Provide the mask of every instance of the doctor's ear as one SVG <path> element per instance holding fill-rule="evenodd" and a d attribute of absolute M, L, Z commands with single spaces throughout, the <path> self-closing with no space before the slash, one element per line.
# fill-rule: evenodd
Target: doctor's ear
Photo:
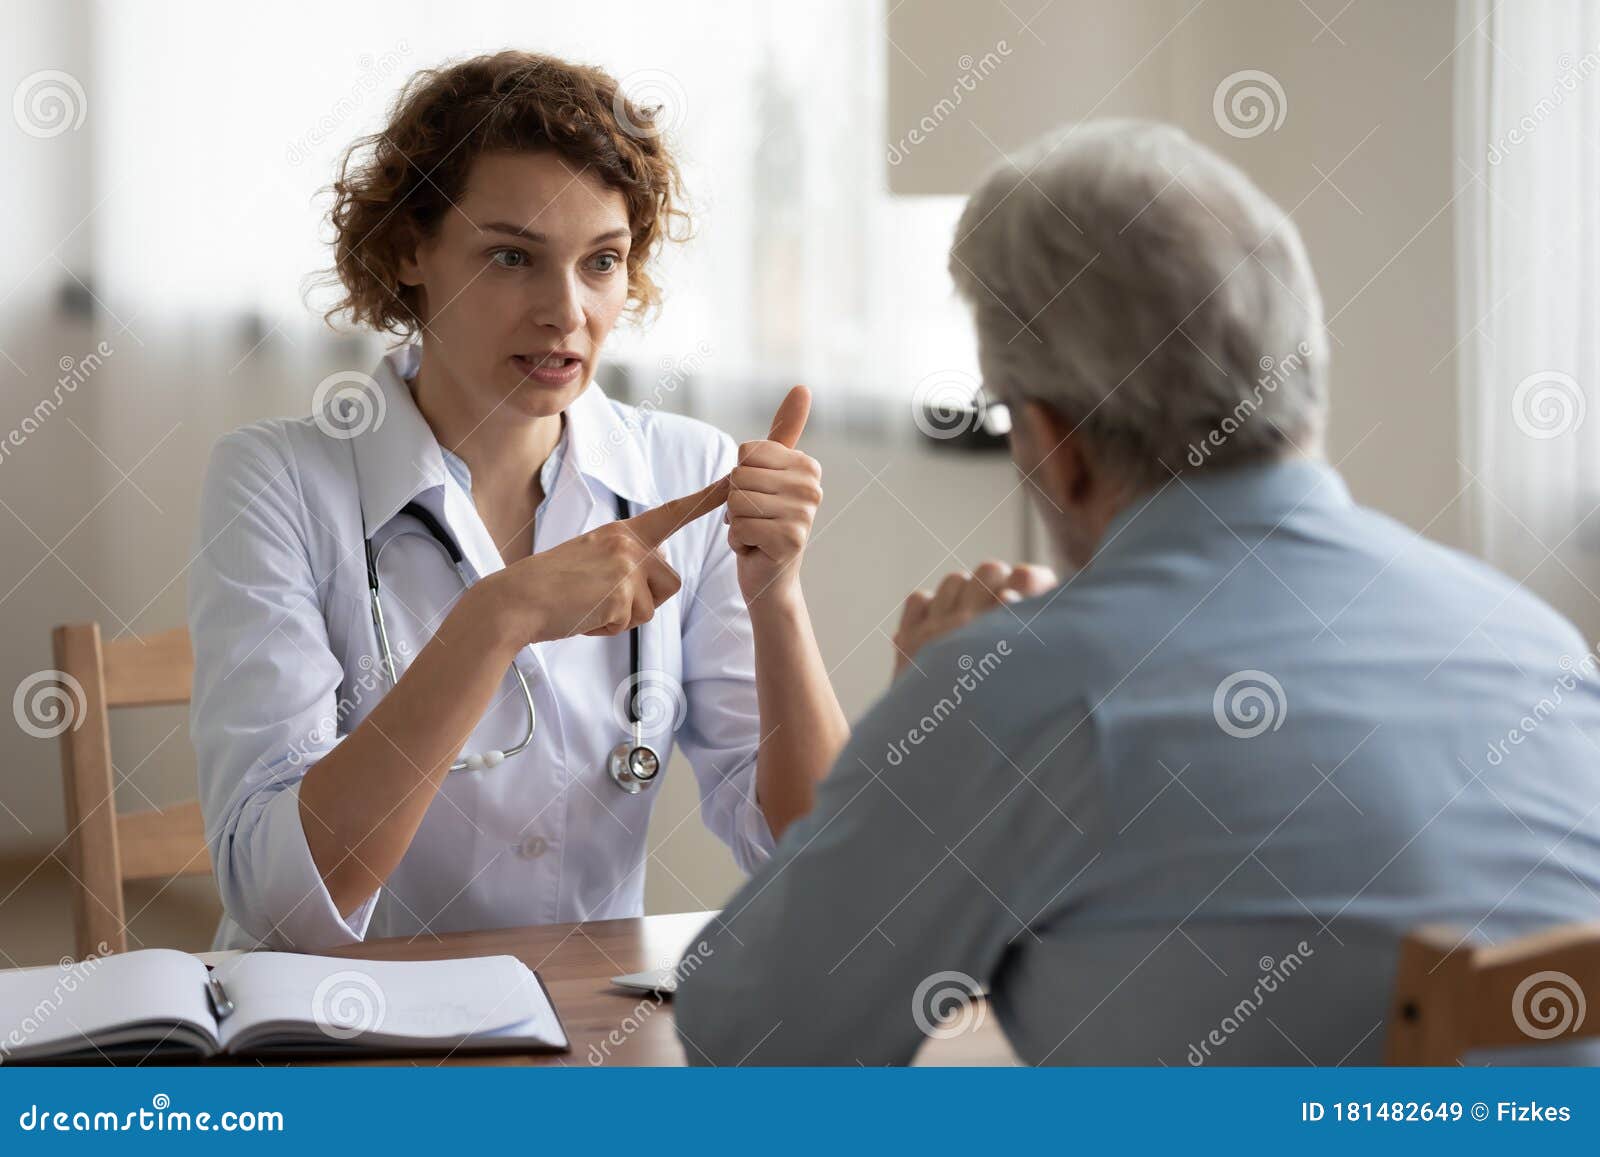
<path fill-rule="evenodd" d="M 419 260 L 419 254 L 424 241 L 413 234 L 412 238 L 400 247 L 397 257 L 398 283 L 403 286 L 419 286 L 425 281 Z"/>
<path fill-rule="evenodd" d="M 419 265 L 415 259 L 414 255 L 405 255 L 398 260 L 398 281 L 401 286 L 415 287 L 421 285 L 423 281 L 423 276 Z"/>

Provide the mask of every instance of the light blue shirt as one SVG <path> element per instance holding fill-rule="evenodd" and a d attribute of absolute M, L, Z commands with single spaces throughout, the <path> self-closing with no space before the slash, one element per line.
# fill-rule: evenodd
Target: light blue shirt
<path fill-rule="evenodd" d="M 925 650 L 858 727 L 809 816 L 787 831 L 772 859 L 730 900 L 678 992 L 677 1021 L 691 1062 L 900 1064 L 912 1058 L 926 1032 L 960 1029 L 955 983 L 982 983 L 1014 1048 L 1026 1062 L 1110 1064 L 1370 1064 L 1380 1061 L 1399 938 L 1416 925 L 1441 921 L 1493 942 L 1600 912 L 1600 695 L 1590 648 L 1566 620 L 1500 574 L 1353 503 L 1337 474 L 1323 464 L 1301 460 L 1175 479 L 1114 519 L 1092 564 L 1052 593 L 992 613 Z"/>
<path fill-rule="evenodd" d="M 566 423 L 563 422 L 562 434 L 540 470 L 541 501 L 536 508 L 534 519 L 536 526 L 545 515 L 560 474 L 565 455 L 567 440 Z M 439 446 L 440 454 L 450 475 L 468 499 L 472 499 L 472 487 L 471 472 L 465 461 L 447 447 Z"/>

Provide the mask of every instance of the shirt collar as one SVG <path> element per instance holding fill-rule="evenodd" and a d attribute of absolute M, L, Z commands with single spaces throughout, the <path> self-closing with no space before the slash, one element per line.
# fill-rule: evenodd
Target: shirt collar
<path fill-rule="evenodd" d="M 661 501 L 640 434 L 638 421 L 625 419 L 596 383 L 592 382 L 565 410 L 568 421 L 567 461 L 587 478 L 599 482 L 614 495 L 619 495 L 635 504 L 653 506 Z"/>
<path fill-rule="evenodd" d="M 420 356 L 420 344 L 409 343 L 385 353 L 371 376 L 377 399 L 369 417 L 352 436 L 352 446 L 357 466 L 360 505 L 369 535 L 385 524 L 413 499 L 431 489 L 443 487 L 448 475 L 437 441 L 411 394 L 407 379 L 415 375 Z"/>
<path fill-rule="evenodd" d="M 558 474 L 564 469 L 565 451 L 567 440 L 567 430 L 564 422 L 562 432 L 554 448 L 540 469 L 539 474 L 541 489 L 546 501 L 553 492 Z M 449 449 L 441 446 L 440 451 L 446 467 L 466 494 L 472 494 L 472 478 L 470 468 L 465 461 Z"/>
<path fill-rule="evenodd" d="M 369 417 L 350 438 L 357 465 L 361 507 L 369 534 L 392 519 L 406 504 L 427 491 L 444 486 L 448 475 L 440 446 L 415 401 L 409 384 L 420 364 L 421 344 L 413 341 L 385 353 L 371 376 L 377 399 Z M 635 422 L 626 421 L 593 381 L 568 408 L 564 465 L 634 503 L 653 506 L 660 501 Z M 347 430 L 350 421 L 329 417 L 327 429 Z M 324 405 L 334 405 L 342 391 L 329 391 Z"/>
<path fill-rule="evenodd" d="M 1307 457 L 1295 457 L 1265 463 L 1205 470 L 1173 476 L 1157 490 L 1132 502 L 1110 520 L 1094 557 L 1096 561 L 1122 553 L 1148 540 L 1169 540 L 1186 532 L 1214 532 L 1226 527 L 1246 538 L 1250 529 L 1259 529 L 1258 540 L 1298 513 L 1341 509 L 1354 505 L 1347 487 L 1337 471 L 1325 462 Z"/>

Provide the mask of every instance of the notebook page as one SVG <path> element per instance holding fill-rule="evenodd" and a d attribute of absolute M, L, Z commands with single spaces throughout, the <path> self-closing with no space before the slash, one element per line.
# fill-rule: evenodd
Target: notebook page
<path fill-rule="evenodd" d="M 244 1048 L 259 1039 L 289 1035 L 313 1043 L 378 1044 L 400 1042 L 452 1042 L 530 1022 L 543 1023 L 544 1014 L 554 1023 L 554 1013 L 532 973 L 518 959 L 506 955 L 434 961 L 371 961 L 258 950 L 223 962 L 215 970 L 237 1008 L 222 1024 L 223 1048 L 244 1037 Z"/>
<path fill-rule="evenodd" d="M 554 1007 L 548 999 L 544 999 L 538 1012 L 532 1018 L 495 1030 L 476 1034 L 471 1042 L 465 1044 L 462 1051 L 470 1051 L 475 1046 L 496 1046 L 508 1041 L 533 1042 L 564 1049 L 571 1046 Z"/>
<path fill-rule="evenodd" d="M 48 1054 L 85 1045 L 82 1037 L 101 1038 L 126 1025 L 153 1021 L 158 1027 L 149 1035 L 152 1045 L 173 1025 L 190 1024 L 210 1038 L 216 1026 L 206 995 L 206 967 L 187 953 L 168 949 L 145 949 L 105 956 L 73 964 L 0 971 L 0 1060 Z"/>

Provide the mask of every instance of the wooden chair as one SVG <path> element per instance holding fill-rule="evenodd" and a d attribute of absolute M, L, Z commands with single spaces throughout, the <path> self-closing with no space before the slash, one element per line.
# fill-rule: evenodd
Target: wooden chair
<path fill-rule="evenodd" d="M 1588 1009 L 1589 1001 L 1600 1001 L 1600 922 L 1557 927 L 1493 947 L 1463 943 L 1461 930 L 1434 925 L 1417 929 L 1402 942 L 1386 1045 L 1386 1063 L 1397 1065 L 1452 1065 L 1470 1050 L 1520 1046 L 1600 1035 L 1600 1008 Z"/>
<path fill-rule="evenodd" d="M 124 881 L 212 874 L 198 801 L 118 815 L 115 809 L 115 778 L 110 749 L 109 709 L 188 704 L 192 691 L 193 657 L 187 632 L 183 627 L 144 637 L 129 637 L 103 643 L 97 622 L 58 625 L 52 634 L 56 667 L 82 686 L 82 719 L 62 733 L 62 765 L 68 832 L 68 864 L 74 878 L 74 921 L 77 959 L 127 949 L 123 887 Z"/>

